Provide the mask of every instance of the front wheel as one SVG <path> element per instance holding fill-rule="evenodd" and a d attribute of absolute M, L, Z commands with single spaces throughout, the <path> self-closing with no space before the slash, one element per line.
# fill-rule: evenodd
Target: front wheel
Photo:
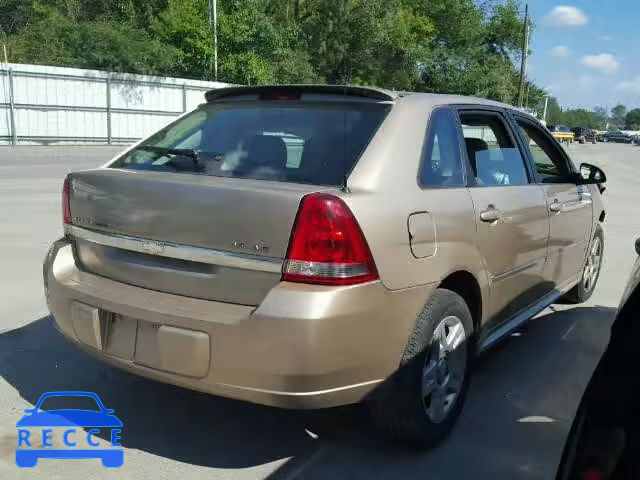
<path fill-rule="evenodd" d="M 604 249 L 604 234 L 600 225 L 597 225 L 594 234 L 583 270 L 580 282 L 569 291 L 565 297 L 569 302 L 576 304 L 586 302 L 592 295 L 600 275 L 602 261 L 602 257 Z"/>
<path fill-rule="evenodd" d="M 369 396 L 367 404 L 373 422 L 393 441 L 423 448 L 427 448 L 437 444 L 449 433 L 461 411 L 468 389 L 470 369 L 474 355 L 473 322 L 467 303 L 457 293 L 444 289 L 436 289 L 421 312 L 405 350 L 399 369 Z"/>

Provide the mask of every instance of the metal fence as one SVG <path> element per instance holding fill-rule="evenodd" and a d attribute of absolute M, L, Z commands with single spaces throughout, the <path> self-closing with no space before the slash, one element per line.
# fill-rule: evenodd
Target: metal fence
<path fill-rule="evenodd" d="M 0 64 L 0 144 L 111 143 L 130 143 L 155 131 L 183 113 L 194 108 L 204 101 L 204 93 L 209 90 L 228 86 L 224 83 L 165 77 L 157 77 L 57 67 L 16 64 Z"/>

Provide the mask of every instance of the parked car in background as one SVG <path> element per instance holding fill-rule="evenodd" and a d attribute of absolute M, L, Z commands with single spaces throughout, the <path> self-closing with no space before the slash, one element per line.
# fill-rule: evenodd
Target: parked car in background
<path fill-rule="evenodd" d="M 549 125 L 548 128 L 552 134 L 554 138 L 555 138 L 562 143 L 569 143 L 567 144 L 573 143 L 575 136 L 569 127 L 565 125 Z"/>
<path fill-rule="evenodd" d="M 584 394 L 567 439 L 556 480 L 606 479 L 611 480 L 630 480 L 640 478 L 640 432 L 638 428 L 638 399 L 640 392 L 640 376 L 637 371 L 640 360 L 640 351 L 637 346 L 640 339 L 640 324 L 638 316 L 640 309 L 640 259 L 637 259 L 621 301 L 616 318 L 612 326 L 609 344 L 594 373 Z M 640 238 L 636 242 L 636 251 L 640 255 Z"/>
<path fill-rule="evenodd" d="M 574 136 L 574 140 L 582 144 L 589 142 L 594 144 L 597 142 L 596 135 L 596 131 L 592 129 L 584 127 L 576 127 L 572 129 Z"/>
<path fill-rule="evenodd" d="M 632 137 L 625 133 L 620 131 L 608 131 L 603 136 L 603 142 L 628 143 L 632 143 Z"/>
<path fill-rule="evenodd" d="M 310 86 L 234 87 L 208 91 L 206 103 L 129 149 L 102 168 L 70 173 L 64 183 L 62 200 L 65 237 L 53 245 L 44 262 L 44 281 L 47 303 L 58 329 L 80 348 L 129 372 L 217 395 L 288 408 L 320 408 L 365 401 L 374 422 L 392 438 L 418 446 L 434 445 L 450 431 L 465 401 L 473 359 L 559 298 L 579 304 L 592 296 L 599 275 L 604 245 L 602 187 L 607 178 L 600 168 L 584 163 L 578 170 L 562 147 L 535 118 L 507 105 L 470 97 L 394 92 L 362 87 Z"/>
<path fill-rule="evenodd" d="M 640 134 L 635 134 L 637 135 L 632 136 L 632 143 L 640 146 Z"/>
<path fill-rule="evenodd" d="M 602 130 L 596 130 L 596 141 L 599 142 L 603 142 L 604 136 L 607 132 Z"/>

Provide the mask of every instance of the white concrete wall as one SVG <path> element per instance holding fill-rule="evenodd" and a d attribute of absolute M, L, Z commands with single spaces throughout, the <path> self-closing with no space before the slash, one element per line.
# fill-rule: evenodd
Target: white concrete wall
<path fill-rule="evenodd" d="M 111 139 L 112 143 L 125 143 L 149 135 L 185 111 L 191 110 L 204 101 L 204 94 L 207 90 L 224 87 L 224 83 L 166 77 L 147 76 L 68 68 L 19 64 L 0 64 L 0 144 L 11 144 L 12 137 L 9 107 L 10 99 L 9 68 L 12 74 L 15 132 L 18 144 L 61 143 L 107 143 L 109 135 L 107 108 L 109 103 Z"/>

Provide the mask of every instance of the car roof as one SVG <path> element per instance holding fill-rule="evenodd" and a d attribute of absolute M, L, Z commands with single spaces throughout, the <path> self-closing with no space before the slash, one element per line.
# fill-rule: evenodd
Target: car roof
<path fill-rule="evenodd" d="M 280 93 L 284 92 L 306 94 L 345 95 L 365 100 L 387 102 L 406 105 L 419 105 L 426 113 L 439 106 L 458 105 L 478 105 L 511 110 L 541 125 L 539 119 L 527 112 L 512 105 L 479 97 L 458 95 L 403 91 L 397 91 L 368 86 L 311 84 L 285 84 L 283 85 L 244 86 L 233 86 L 208 91 L 205 95 L 207 102 L 214 102 L 244 96 L 259 96 L 266 93 Z"/>

